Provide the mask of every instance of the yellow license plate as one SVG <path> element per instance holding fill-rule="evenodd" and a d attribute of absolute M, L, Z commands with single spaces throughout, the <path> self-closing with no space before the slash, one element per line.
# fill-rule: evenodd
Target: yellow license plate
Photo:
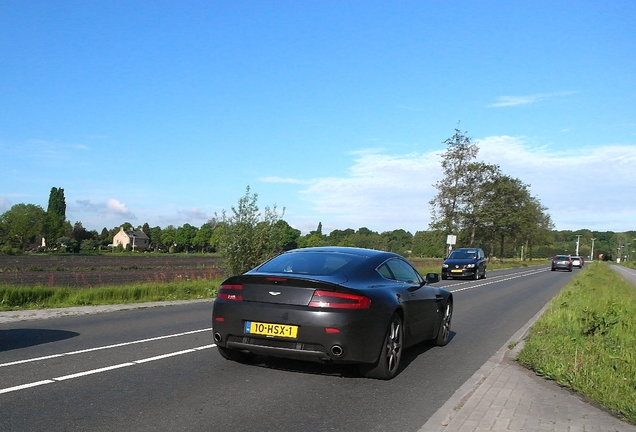
<path fill-rule="evenodd" d="M 287 325 L 257 322 L 245 321 L 244 333 L 248 334 L 252 334 L 268 336 L 272 336 L 290 338 L 296 338 L 297 336 L 298 326 Z"/>
<path fill-rule="evenodd" d="M 460 269 L 457 270 L 451 270 L 452 273 L 461 273 L 464 271 Z"/>

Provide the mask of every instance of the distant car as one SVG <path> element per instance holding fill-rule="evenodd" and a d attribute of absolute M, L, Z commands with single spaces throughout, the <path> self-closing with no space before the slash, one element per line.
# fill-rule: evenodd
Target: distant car
<path fill-rule="evenodd" d="M 553 257 L 551 267 L 551 271 L 560 270 L 566 270 L 572 272 L 573 264 L 571 256 L 567 255 L 557 255 Z"/>
<path fill-rule="evenodd" d="M 582 257 L 578 256 L 573 256 L 571 257 L 572 261 L 572 266 L 580 268 L 582 268 L 584 264 L 584 260 Z"/>
<path fill-rule="evenodd" d="M 486 277 L 486 271 L 487 263 L 485 255 L 482 249 L 478 248 L 459 248 L 452 251 L 444 261 L 441 270 L 442 279 L 455 278 L 466 278 L 477 279 Z"/>
<path fill-rule="evenodd" d="M 256 355 L 263 355 L 329 363 L 357 364 L 365 377 L 388 380 L 394 377 L 399 369 L 404 348 L 426 341 L 441 346 L 448 344 L 453 307 L 453 297 L 450 291 L 428 284 L 439 281 L 439 274 L 431 273 L 424 277 L 404 258 L 394 253 L 359 248 L 337 247 L 318 247 L 292 250 L 281 254 L 245 273 L 227 278 L 220 286 L 212 313 L 213 337 L 220 355 L 227 359 L 241 362 L 248 361 Z"/>

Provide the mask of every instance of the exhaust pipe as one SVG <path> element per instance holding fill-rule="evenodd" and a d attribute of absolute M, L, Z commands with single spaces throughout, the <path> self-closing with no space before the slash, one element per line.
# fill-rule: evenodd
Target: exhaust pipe
<path fill-rule="evenodd" d="M 213 337 L 215 342 L 216 342 L 218 343 L 222 341 L 222 337 L 220 333 L 216 332 L 215 332 Z"/>
<path fill-rule="evenodd" d="M 339 345 L 335 345 L 331 347 L 331 353 L 336 357 L 342 357 L 344 354 L 344 349 Z"/>

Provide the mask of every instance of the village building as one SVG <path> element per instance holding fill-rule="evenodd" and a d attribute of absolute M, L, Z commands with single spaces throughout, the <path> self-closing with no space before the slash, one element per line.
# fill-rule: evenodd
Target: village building
<path fill-rule="evenodd" d="M 125 250 L 129 244 L 132 250 L 143 251 L 147 250 L 150 245 L 150 239 L 143 231 L 139 230 L 134 230 L 132 229 L 125 231 L 123 227 L 120 227 L 120 231 L 114 236 L 113 241 L 113 248 L 121 245 Z"/>

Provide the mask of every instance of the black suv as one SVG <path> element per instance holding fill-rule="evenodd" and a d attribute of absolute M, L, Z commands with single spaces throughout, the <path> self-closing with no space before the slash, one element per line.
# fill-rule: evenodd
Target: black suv
<path fill-rule="evenodd" d="M 443 262 L 441 274 L 443 280 L 450 278 L 470 278 L 475 280 L 486 277 L 486 258 L 482 249 L 478 248 L 459 248 L 452 251 L 447 258 Z"/>

